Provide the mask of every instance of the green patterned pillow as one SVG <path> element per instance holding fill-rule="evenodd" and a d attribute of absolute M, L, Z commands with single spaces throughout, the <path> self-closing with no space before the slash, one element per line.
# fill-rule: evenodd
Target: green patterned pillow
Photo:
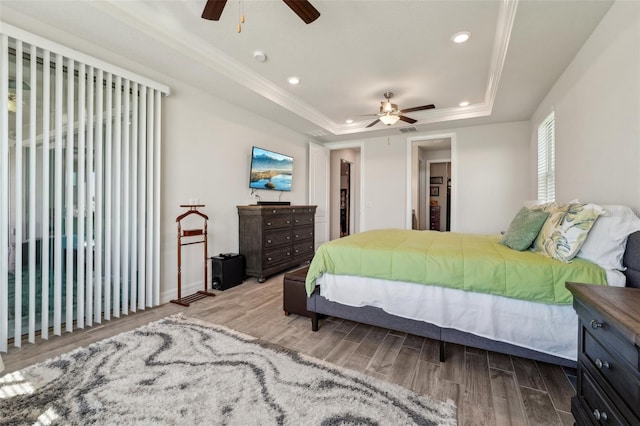
<path fill-rule="evenodd" d="M 587 238 L 588 233 L 599 216 L 606 212 L 603 208 L 594 204 L 575 202 L 565 204 L 557 204 L 546 210 L 551 214 L 544 224 L 533 244 L 533 251 L 567 263 L 577 254 Z"/>
<path fill-rule="evenodd" d="M 502 237 L 500 243 L 515 250 L 522 251 L 528 249 L 536 238 L 539 232 L 549 215 L 549 213 L 540 211 L 533 211 L 523 206 L 512 221 L 508 229 Z"/>

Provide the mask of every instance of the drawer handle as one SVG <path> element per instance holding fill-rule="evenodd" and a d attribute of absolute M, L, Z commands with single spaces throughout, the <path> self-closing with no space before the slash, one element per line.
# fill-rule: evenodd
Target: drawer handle
<path fill-rule="evenodd" d="M 607 369 L 610 368 L 608 361 L 603 361 L 598 358 L 598 359 L 595 360 L 595 365 L 596 365 L 598 369 L 602 369 L 603 367 Z"/>
<path fill-rule="evenodd" d="M 289 220 L 287 220 L 286 223 L 289 224 L 292 222 Z"/>
<path fill-rule="evenodd" d="M 268 241 L 267 239 L 267 243 L 271 243 L 273 241 L 269 239 Z"/>
<path fill-rule="evenodd" d="M 297 249 L 296 248 L 295 253 L 299 253 L 299 250 Z"/>
<path fill-rule="evenodd" d="M 289 252 L 287 252 L 287 256 L 290 256 L 292 254 Z"/>
<path fill-rule="evenodd" d="M 273 259 L 270 257 L 268 257 L 267 260 L 270 261 Z"/>
<path fill-rule="evenodd" d="M 597 409 L 595 409 L 593 413 L 594 418 L 599 421 L 603 421 L 603 422 L 608 420 L 608 416 L 607 416 L 606 412 L 601 412 Z"/>
<path fill-rule="evenodd" d="M 271 222 L 267 222 L 267 226 L 271 226 L 272 223 Z"/>
<path fill-rule="evenodd" d="M 594 319 L 595 320 L 591 320 L 590 325 L 593 329 L 603 328 L 602 327 L 603 325 L 604 324 L 599 322 Z"/>

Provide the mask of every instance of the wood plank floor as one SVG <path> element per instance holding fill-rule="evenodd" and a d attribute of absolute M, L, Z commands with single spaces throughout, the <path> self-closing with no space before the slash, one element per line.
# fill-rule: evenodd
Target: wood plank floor
<path fill-rule="evenodd" d="M 296 315 L 284 316 L 282 308 L 282 273 L 260 284 L 254 279 L 248 279 L 241 285 L 196 302 L 188 308 L 169 304 L 109 321 L 100 325 L 53 337 L 36 345 L 24 343 L 22 348 L 11 348 L 3 357 L 6 369 L 2 374 L 9 373 L 60 354 L 179 312 L 228 327 L 262 339 L 414 390 L 441 400 L 453 399 L 458 408 L 458 424 L 466 425 L 572 425 L 574 420 L 570 412 L 570 400 L 574 390 L 565 370 L 557 366 L 453 344 L 447 344 L 447 359 L 445 363 L 438 362 L 438 342 L 412 335 L 333 318 L 321 320 L 319 332 L 312 333 L 310 319 Z"/>

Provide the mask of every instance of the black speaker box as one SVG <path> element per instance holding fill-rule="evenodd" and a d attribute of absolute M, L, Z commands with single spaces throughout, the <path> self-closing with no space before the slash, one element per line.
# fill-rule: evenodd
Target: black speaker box
<path fill-rule="evenodd" d="M 243 282 L 244 276 L 244 256 L 237 254 L 228 253 L 212 257 L 212 289 L 225 290 L 240 284 Z"/>

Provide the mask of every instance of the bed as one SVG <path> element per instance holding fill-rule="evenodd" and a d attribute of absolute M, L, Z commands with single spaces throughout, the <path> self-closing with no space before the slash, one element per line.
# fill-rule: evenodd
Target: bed
<path fill-rule="evenodd" d="M 445 361 L 445 343 L 455 343 L 569 367 L 576 367 L 578 318 L 572 306 L 572 299 L 564 284 L 568 281 L 607 285 L 640 287 L 640 220 L 626 207 L 623 217 L 598 219 L 589 235 L 590 243 L 584 243 L 585 259 L 576 257 L 567 263 L 542 256 L 529 250 L 517 251 L 500 245 L 500 237 L 412 230 L 381 230 L 369 231 L 324 244 L 320 247 L 311 263 L 306 283 L 308 297 L 307 308 L 312 313 L 312 330 L 318 331 L 318 315 L 327 315 L 440 340 L 440 359 Z M 594 263 L 586 251 L 611 251 L 606 244 L 617 246 L 620 266 L 600 264 L 600 253 Z M 504 283 L 504 275 L 511 275 L 511 281 L 521 281 L 520 285 L 503 284 L 499 291 L 485 284 L 489 281 Z M 454 275 L 477 276 L 479 283 L 474 287 L 449 276 Z M 454 253 L 458 244 L 466 239 L 471 242 L 458 251 L 467 252 L 460 258 Z M 485 252 L 495 250 L 498 255 L 482 262 Z M 435 239 L 445 247 L 442 253 L 432 248 Z M 544 269 L 543 274 L 533 275 L 534 269 Z M 615 242 L 605 242 L 603 236 L 615 238 Z M 474 258 L 482 260 L 477 264 L 468 259 Z M 404 251 L 395 251 L 398 246 L 404 246 Z M 354 245 L 361 248 L 349 252 Z M 613 213 L 617 206 L 609 206 Z"/>

